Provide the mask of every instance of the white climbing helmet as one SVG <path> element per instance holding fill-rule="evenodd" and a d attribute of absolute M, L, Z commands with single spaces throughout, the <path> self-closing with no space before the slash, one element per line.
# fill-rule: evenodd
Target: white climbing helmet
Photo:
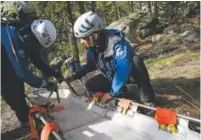
<path fill-rule="evenodd" d="M 39 42 L 43 47 L 47 49 L 48 48 L 56 41 L 56 31 L 55 27 L 51 21 L 42 19 L 37 19 L 39 20 L 34 20 L 31 25 L 31 30 L 32 32 L 35 36 Z"/>
<path fill-rule="evenodd" d="M 87 37 L 94 33 L 94 32 L 99 30 L 103 28 L 103 26 L 102 19 L 95 13 L 91 11 L 90 11 L 88 12 L 87 12 L 83 14 L 79 17 L 77 19 L 74 24 L 74 33 L 75 37 L 79 38 L 83 37 Z"/>

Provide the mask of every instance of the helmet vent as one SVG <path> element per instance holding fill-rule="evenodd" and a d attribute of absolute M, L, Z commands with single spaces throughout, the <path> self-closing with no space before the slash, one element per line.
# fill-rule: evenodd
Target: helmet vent
<path fill-rule="evenodd" d="M 84 31 L 87 31 L 91 29 L 90 27 L 86 27 L 83 25 L 80 26 L 86 30 Z"/>
<path fill-rule="evenodd" d="M 86 23 L 91 27 L 89 28 L 93 28 L 95 26 L 86 19 L 86 21 L 85 19 Z"/>

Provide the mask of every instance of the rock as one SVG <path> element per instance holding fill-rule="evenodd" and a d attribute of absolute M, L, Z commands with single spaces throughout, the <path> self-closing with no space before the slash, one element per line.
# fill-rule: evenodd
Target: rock
<path fill-rule="evenodd" d="M 194 16 L 199 16 L 200 10 L 200 2 L 198 1 L 199 2 L 191 1 L 189 3 L 188 1 L 187 7 L 184 12 L 187 17 L 194 17 L 192 16 L 196 17 Z"/>
<path fill-rule="evenodd" d="M 200 40 L 199 39 L 199 35 L 196 31 L 188 30 L 190 31 L 186 31 L 178 35 L 180 36 L 183 43 L 186 44 L 196 41 Z"/>
<path fill-rule="evenodd" d="M 164 35 L 161 37 L 161 41 L 158 43 L 164 44 L 162 45 L 169 44 L 170 40 L 171 40 L 171 36 L 169 35 Z"/>
<path fill-rule="evenodd" d="M 152 42 L 155 43 L 160 42 L 162 38 L 164 35 L 162 34 L 159 34 L 152 36 Z"/>
<path fill-rule="evenodd" d="M 175 33 L 170 35 L 164 34 L 158 34 L 150 36 L 145 39 L 144 38 L 145 42 L 150 42 L 156 44 L 160 43 L 161 44 L 178 44 L 180 41 L 180 37 L 177 36 L 179 35 Z"/>
<path fill-rule="evenodd" d="M 157 35 L 153 35 L 148 37 L 144 39 L 144 42 L 156 43 L 160 42 L 162 38 L 164 35 L 162 34 L 155 34 Z"/>
<path fill-rule="evenodd" d="M 186 31 L 191 30 L 195 31 L 196 30 L 194 26 L 190 23 L 185 23 L 181 25 L 176 24 L 172 25 L 171 25 L 164 29 L 163 33 L 168 34 L 181 33 Z"/>
<path fill-rule="evenodd" d="M 181 43 L 180 40 L 180 38 L 171 38 L 171 39 L 168 44 L 171 45 L 176 45 Z"/>
<path fill-rule="evenodd" d="M 127 37 L 130 42 L 134 42 L 137 43 L 142 42 L 142 40 L 149 36 L 154 35 L 152 34 L 162 33 L 164 28 L 167 26 L 163 24 L 160 24 L 159 19 L 154 16 L 156 15 L 149 13 L 140 13 L 138 14 L 133 14 L 126 17 L 121 18 L 121 19 L 110 24 L 107 28 L 107 29 L 111 29 L 111 28 L 115 29 L 119 29 L 120 30 L 125 29 L 124 32 L 125 32 Z"/>
<path fill-rule="evenodd" d="M 180 33 L 182 33 L 186 31 L 195 31 L 196 30 L 194 26 L 193 28 L 193 25 L 189 23 L 185 23 L 181 25 L 180 28 Z"/>
<path fill-rule="evenodd" d="M 137 37 L 136 33 L 138 22 L 139 24 L 139 19 L 136 14 L 132 14 L 132 15 L 125 17 L 121 18 L 121 19 L 110 24 L 107 28 L 108 29 L 116 29 L 120 30 L 125 29 L 124 31 L 126 35 L 126 36 L 131 42 L 135 42 Z"/>
<path fill-rule="evenodd" d="M 164 29 L 163 33 L 168 34 L 179 33 L 180 32 L 180 28 L 178 28 L 179 26 L 175 24 L 176 25 L 171 25 Z"/>
<path fill-rule="evenodd" d="M 197 40 L 199 40 L 198 37 L 199 35 L 194 26 L 190 23 L 185 23 L 179 26 L 175 24 L 176 25 L 172 25 L 166 28 L 165 27 L 164 33 L 169 36 L 163 37 L 163 41 L 168 42 L 168 44 L 173 44 L 171 45 L 182 43 L 187 44 L 191 42 L 193 42 Z M 170 39 L 167 39 L 168 38 Z"/>
<path fill-rule="evenodd" d="M 169 43 L 167 44 L 172 45 L 176 45 L 181 43 L 181 39 L 179 35 L 176 33 L 174 34 L 168 35 L 169 39 Z"/>
<path fill-rule="evenodd" d="M 167 44 L 169 45 L 164 44 L 161 42 L 159 42 L 159 43 L 151 47 L 153 48 L 149 49 L 145 50 L 147 51 L 141 51 L 141 56 L 142 54 L 143 58 L 155 58 L 161 55 L 162 54 L 166 54 L 170 52 L 172 52 L 177 49 L 181 47 L 180 45 L 171 45 Z"/>

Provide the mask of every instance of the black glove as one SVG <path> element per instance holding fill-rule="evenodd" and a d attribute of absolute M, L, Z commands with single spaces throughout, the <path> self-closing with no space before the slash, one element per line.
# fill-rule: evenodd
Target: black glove
<path fill-rule="evenodd" d="M 54 75 L 53 75 L 57 80 L 62 81 L 63 79 L 62 73 L 58 70 L 56 69 L 54 69 Z"/>
<path fill-rule="evenodd" d="M 57 87 L 57 83 L 55 82 L 50 81 L 42 80 L 42 83 L 41 88 L 45 88 L 52 91 L 53 89 L 54 91 Z"/>
<path fill-rule="evenodd" d="M 56 83 L 52 82 L 47 82 L 46 86 L 44 87 L 51 91 L 56 89 L 56 85 L 57 87 Z"/>

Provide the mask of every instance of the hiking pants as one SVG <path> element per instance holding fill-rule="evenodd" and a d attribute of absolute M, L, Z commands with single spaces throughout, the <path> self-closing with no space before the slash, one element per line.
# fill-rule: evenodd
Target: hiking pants
<path fill-rule="evenodd" d="M 28 120 L 29 107 L 26 102 L 25 98 L 25 94 L 24 85 L 23 81 L 18 78 L 10 62 L 4 47 L 1 47 L 1 95 L 2 97 L 5 101 L 11 108 L 11 109 L 15 111 L 17 117 L 20 122 L 27 122 Z"/>

